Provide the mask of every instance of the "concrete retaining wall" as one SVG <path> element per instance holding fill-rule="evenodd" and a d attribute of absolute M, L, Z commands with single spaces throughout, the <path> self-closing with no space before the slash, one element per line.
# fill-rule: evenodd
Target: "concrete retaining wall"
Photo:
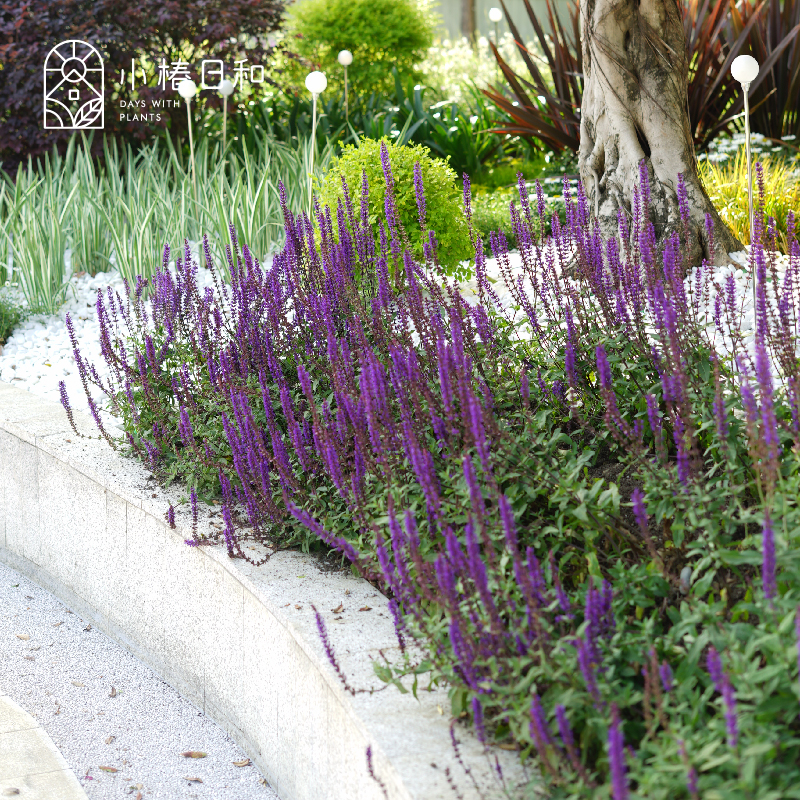
<path fill-rule="evenodd" d="M 187 547 L 183 540 L 191 536 L 191 519 L 185 510 L 177 511 L 175 531 L 163 520 L 169 501 L 176 507 L 182 492 L 161 490 L 138 462 L 116 454 L 100 437 L 87 414 L 73 414 L 80 432 L 93 438 L 76 438 L 60 405 L 0 382 L 0 559 L 47 589 L 142 660 L 225 729 L 243 747 L 284 800 L 449 800 L 454 797 L 444 773 L 448 769 L 464 798 L 505 796 L 490 766 L 499 755 L 509 789 L 524 779 L 513 752 L 494 751 L 487 757 L 467 729 L 457 728 L 463 757 L 480 787 L 479 792 L 456 761 L 449 737 L 449 703 L 446 691 L 419 692 L 420 701 L 391 687 L 376 693 L 348 694 L 327 661 L 316 628 L 311 603 L 323 613 L 337 655 L 351 686 L 361 689 L 384 687 L 374 676 L 371 659 L 398 653 L 386 599 L 365 581 L 342 572 L 324 572 L 318 559 L 295 552 L 276 553 L 262 568 L 228 558 L 222 547 Z M 365 752 L 372 746 L 374 768 L 387 793 L 367 773 Z M 202 508 L 200 531 L 214 523 L 213 509 Z"/>

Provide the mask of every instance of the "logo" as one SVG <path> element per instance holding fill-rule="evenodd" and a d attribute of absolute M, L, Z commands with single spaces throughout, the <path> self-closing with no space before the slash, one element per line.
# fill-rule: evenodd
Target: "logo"
<path fill-rule="evenodd" d="M 104 67 L 102 57 L 92 45 L 79 40 L 68 40 L 57 45 L 49 52 L 44 64 L 44 128 L 49 129 L 102 129 L 104 125 Z"/>

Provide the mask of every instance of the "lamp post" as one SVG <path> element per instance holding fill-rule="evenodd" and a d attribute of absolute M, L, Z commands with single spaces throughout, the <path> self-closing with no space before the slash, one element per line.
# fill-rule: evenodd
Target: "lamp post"
<path fill-rule="evenodd" d="M 194 81 L 187 79 L 183 79 L 178 85 L 178 91 L 180 95 L 186 102 L 190 145 L 191 171 L 195 203 L 198 202 L 195 165 L 191 111 L 191 100 L 197 92 L 197 87 Z"/>
<path fill-rule="evenodd" d="M 495 35 L 495 45 L 499 50 L 499 30 L 498 26 L 503 17 L 503 13 L 501 9 L 497 7 L 493 7 L 489 9 L 488 14 L 489 20 L 494 23 Z M 497 67 L 498 81 L 500 78 L 500 68 L 498 63 Z"/>
<path fill-rule="evenodd" d="M 499 42 L 498 29 L 498 25 L 503 17 L 503 13 L 501 9 L 497 7 L 493 7 L 489 9 L 488 14 L 490 21 L 494 23 L 495 31 L 495 41 L 496 47 Z"/>
<path fill-rule="evenodd" d="M 234 90 L 234 85 L 229 79 L 223 79 L 218 86 L 218 90 L 223 98 L 223 153 L 225 152 L 226 146 L 226 134 L 227 112 L 227 107 L 228 97 L 231 96 Z"/>
<path fill-rule="evenodd" d="M 318 96 L 327 88 L 327 80 L 325 74 L 319 71 L 313 71 L 307 75 L 305 82 L 306 88 L 312 95 L 313 104 L 311 154 L 311 162 L 309 176 L 309 219 L 311 216 L 314 157 L 316 146 L 317 101 Z"/>
<path fill-rule="evenodd" d="M 345 102 L 346 115 L 346 119 L 349 123 L 348 85 L 347 68 L 353 62 L 353 54 L 347 50 L 343 50 L 339 52 L 337 59 L 344 69 Z"/>
<path fill-rule="evenodd" d="M 750 244 L 752 252 L 754 233 L 754 222 L 750 134 L 749 115 L 749 89 L 752 82 L 759 74 L 759 64 L 752 56 L 742 55 L 734 59 L 731 66 L 731 74 L 742 86 L 744 98 L 745 141 L 746 149 L 749 217 L 750 233 Z M 752 265 L 753 301 L 754 320 L 756 311 L 756 273 L 755 262 L 751 257 Z"/>

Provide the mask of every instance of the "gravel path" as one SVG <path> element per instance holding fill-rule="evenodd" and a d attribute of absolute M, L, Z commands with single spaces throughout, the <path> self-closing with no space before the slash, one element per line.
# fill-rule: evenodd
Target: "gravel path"
<path fill-rule="evenodd" d="M 211 800 L 277 800 L 277 796 L 254 765 L 234 766 L 248 758 L 225 732 L 123 648 L 67 610 L 57 599 L 5 565 L 0 566 L 0 688 L 42 724 L 92 800 L 129 797 L 141 800 L 200 798 Z M 204 758 L 187 758 L 180 755 L 188 750 L 208 753 Z"/>

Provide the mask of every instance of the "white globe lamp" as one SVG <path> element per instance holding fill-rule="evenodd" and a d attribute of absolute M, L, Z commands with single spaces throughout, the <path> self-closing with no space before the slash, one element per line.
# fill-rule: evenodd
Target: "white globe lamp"
<path fill-rule="evenodd" d="M 327 87 L 327 79 L 323 72 L 317 71 L 313 71 L 306 76 L 305 85 L 307 89 L 312 95 L 317 96 L 323 92 L 324 92 Z"/>
<path fill-rule="evenodd" d="M 743 84 L 749 84 L 758 76 L 759 70 L 759 65 L 754 57 L 747 55 L 742 55 L 734 59 L 731 66 L 731 72 L 734 79 Z"/>
<path fill-rule="evenodd" d="M 343 50 L 339 52 L 337 58 L 338 62 L 344 67 L 351 66 L 353 59 L 353 54 L 348 50 Z"/>
<path fill-rule="evenodd" d="M 197 94 L 197 87 L 194 81 L 190 79 L 183 79 L 178 85 L 178 91 L 181 97 L 186 100 L 189 101 Z"/>
<path fill-rule="evenodd" d="M 500 22 L 503 18 L 503 14 L 502 9 L 495 7 L 489 9 L 488 14 L 490 21 L 496 24 Z"/>

